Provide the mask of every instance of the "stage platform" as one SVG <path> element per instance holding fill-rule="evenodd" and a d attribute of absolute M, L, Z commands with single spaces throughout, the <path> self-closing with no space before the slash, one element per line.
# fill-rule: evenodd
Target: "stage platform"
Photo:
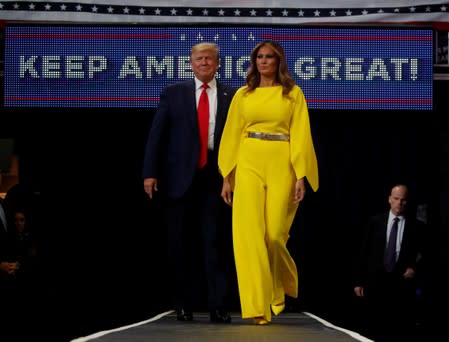
<path fill-rule="evenodd" d="M 84 342 L 88 341 L 101 342 L 142 342 L 155 341 L 167 342 L 182 341 L 207 342 L 211 341 L 236 342 L 244 341 L 255 342 L 298 342 L 352 342 L 357 341 L 370 342 L 371 340 L 357 333 L 334 325 L 308 312 L 294 313 L 284 313 L 278 316 L 274 316 L 270 324 L 262 326 L 253 325 L 252 320 L 242 320 L 239 313 L 232 313 L 232 324 L 213 324 L 209 322 L 209 315 L 205 313 L 194 313 L 194 322 L 178 322 L 174 311 L 167 311 L 147 320 L 105 331 L 101 331 L 90 335 L 73 339 L 71 342 Z"/>

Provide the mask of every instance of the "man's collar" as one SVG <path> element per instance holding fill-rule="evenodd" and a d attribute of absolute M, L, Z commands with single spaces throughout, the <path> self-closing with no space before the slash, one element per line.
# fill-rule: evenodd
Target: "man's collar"
<path fill-rule="evenodd" d="M 204 82 L 201 81 L 195 77 L 194 79 L 195 83 L 195 89 L 200 89 L 202 86 Z M 215 88 L 217 87 L 217 83 L 215 78 L 213 78 L 208 84 L 210 88 Z"/>

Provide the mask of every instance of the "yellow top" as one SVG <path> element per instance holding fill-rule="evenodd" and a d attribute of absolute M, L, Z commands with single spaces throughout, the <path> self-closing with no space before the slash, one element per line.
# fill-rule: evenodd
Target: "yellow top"
<path fill-rule="evenodd" d="M 290 93 L 288 98 L 282 95 L 282 86 L 266 87 L 260 87 L 245 95 L 246 86 L 242 86 L 236 93 L 231 103 L 220 144 L 218 160 L 220 171 L 224 177 L 229 175 L 237 163 L 241 141 L 247 137 L 248 131 L 286 134 L 290 136 L 290 158 L 297 180 L 305 176 L 314 191 L 318 190 L 318 170 L 317 161 L 312 139 L 307 104 L 303 92 L 298 86 L 294 86 Z"/>

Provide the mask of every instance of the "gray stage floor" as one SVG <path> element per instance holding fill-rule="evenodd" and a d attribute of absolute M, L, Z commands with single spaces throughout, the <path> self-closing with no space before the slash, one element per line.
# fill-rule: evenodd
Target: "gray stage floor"
<path fill-rule="evenodd" d="M 238 342 L 242 341 L 267 342 L 288 342 L 292 341 L 311 342 L 349 342 L 360 341 L 367 342 L 372 341 L 354 332 L 341 328 L 307 312 L 299 313 L 284 313 L 279 316 L 275 316 L 269 325 L 261 326 L 254 325 L 251 320 L 242 320 L 239 313 L 232 313 L 232 323 L 226 325 L 210 323 L 208 313 L 194 313 L 195 320 L 191 322 L 178 322 L 172 310 L 143 321 L 106 331 L 101 331 L 88 336 L 76 338 L 70 342 L 83 342 L 87 341 L 102 342 L 138 342 L 161 341 L 165 342 L 180 341 L 204 342 L 209 341 Z"/>

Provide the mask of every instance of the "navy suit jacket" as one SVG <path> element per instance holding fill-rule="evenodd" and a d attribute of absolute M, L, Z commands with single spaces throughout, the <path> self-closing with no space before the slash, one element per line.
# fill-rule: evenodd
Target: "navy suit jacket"
<path fill-rule="evenodd" d="M 195 84 L 194 79 L 167 86 L 161 93 L 159 106 L 154 117 L 147 141 L 143 164 L 143 178 L 158 178 L 158 189 L 171 198 L 179 198 L 183 196 L 191 184 L 197 169 L 199 154 L 199 137 L 195 91 Z M 228 107 L 236 90 L 217 81 L 217 105 L 216 122 L 214 134 L 214 150 L 210 154 L 210 159 L 208 163 L 216 163 L 219 144 L 226 119 Z"/>
<path fill-rule="evenodd" d="M 9 248 L 8 243 L 8 234 L 4 225 L 3 221 L 0 218 L 0 262 L 8 260 L 8 252 Z M 0 197 L 0 205 L 3 209 L 5 211 L 5 215 L 7 215 L 6 210 L 4 203 Z"/>
<path fill-rule="evenodd" d="M 384 257 L 386 242 L 386 235 L 388 219 L 388 213 L 384 213 L 370 218 L 367 224 L 364 239 L 362 243 L 360 256 L 356 264 L 356 273 L 355 286 L 364 286 L 375 285 L 385 272 L 384 261 Z M 399 256 L 393 272 L 399 277 L 402 277 L 406 269 L 410 267 L 416 270 L 417 260 L 418 255 L 421 251 L 421 248 L 423 223 L 412 217 L 406 217 L 402 241 Z"/>

